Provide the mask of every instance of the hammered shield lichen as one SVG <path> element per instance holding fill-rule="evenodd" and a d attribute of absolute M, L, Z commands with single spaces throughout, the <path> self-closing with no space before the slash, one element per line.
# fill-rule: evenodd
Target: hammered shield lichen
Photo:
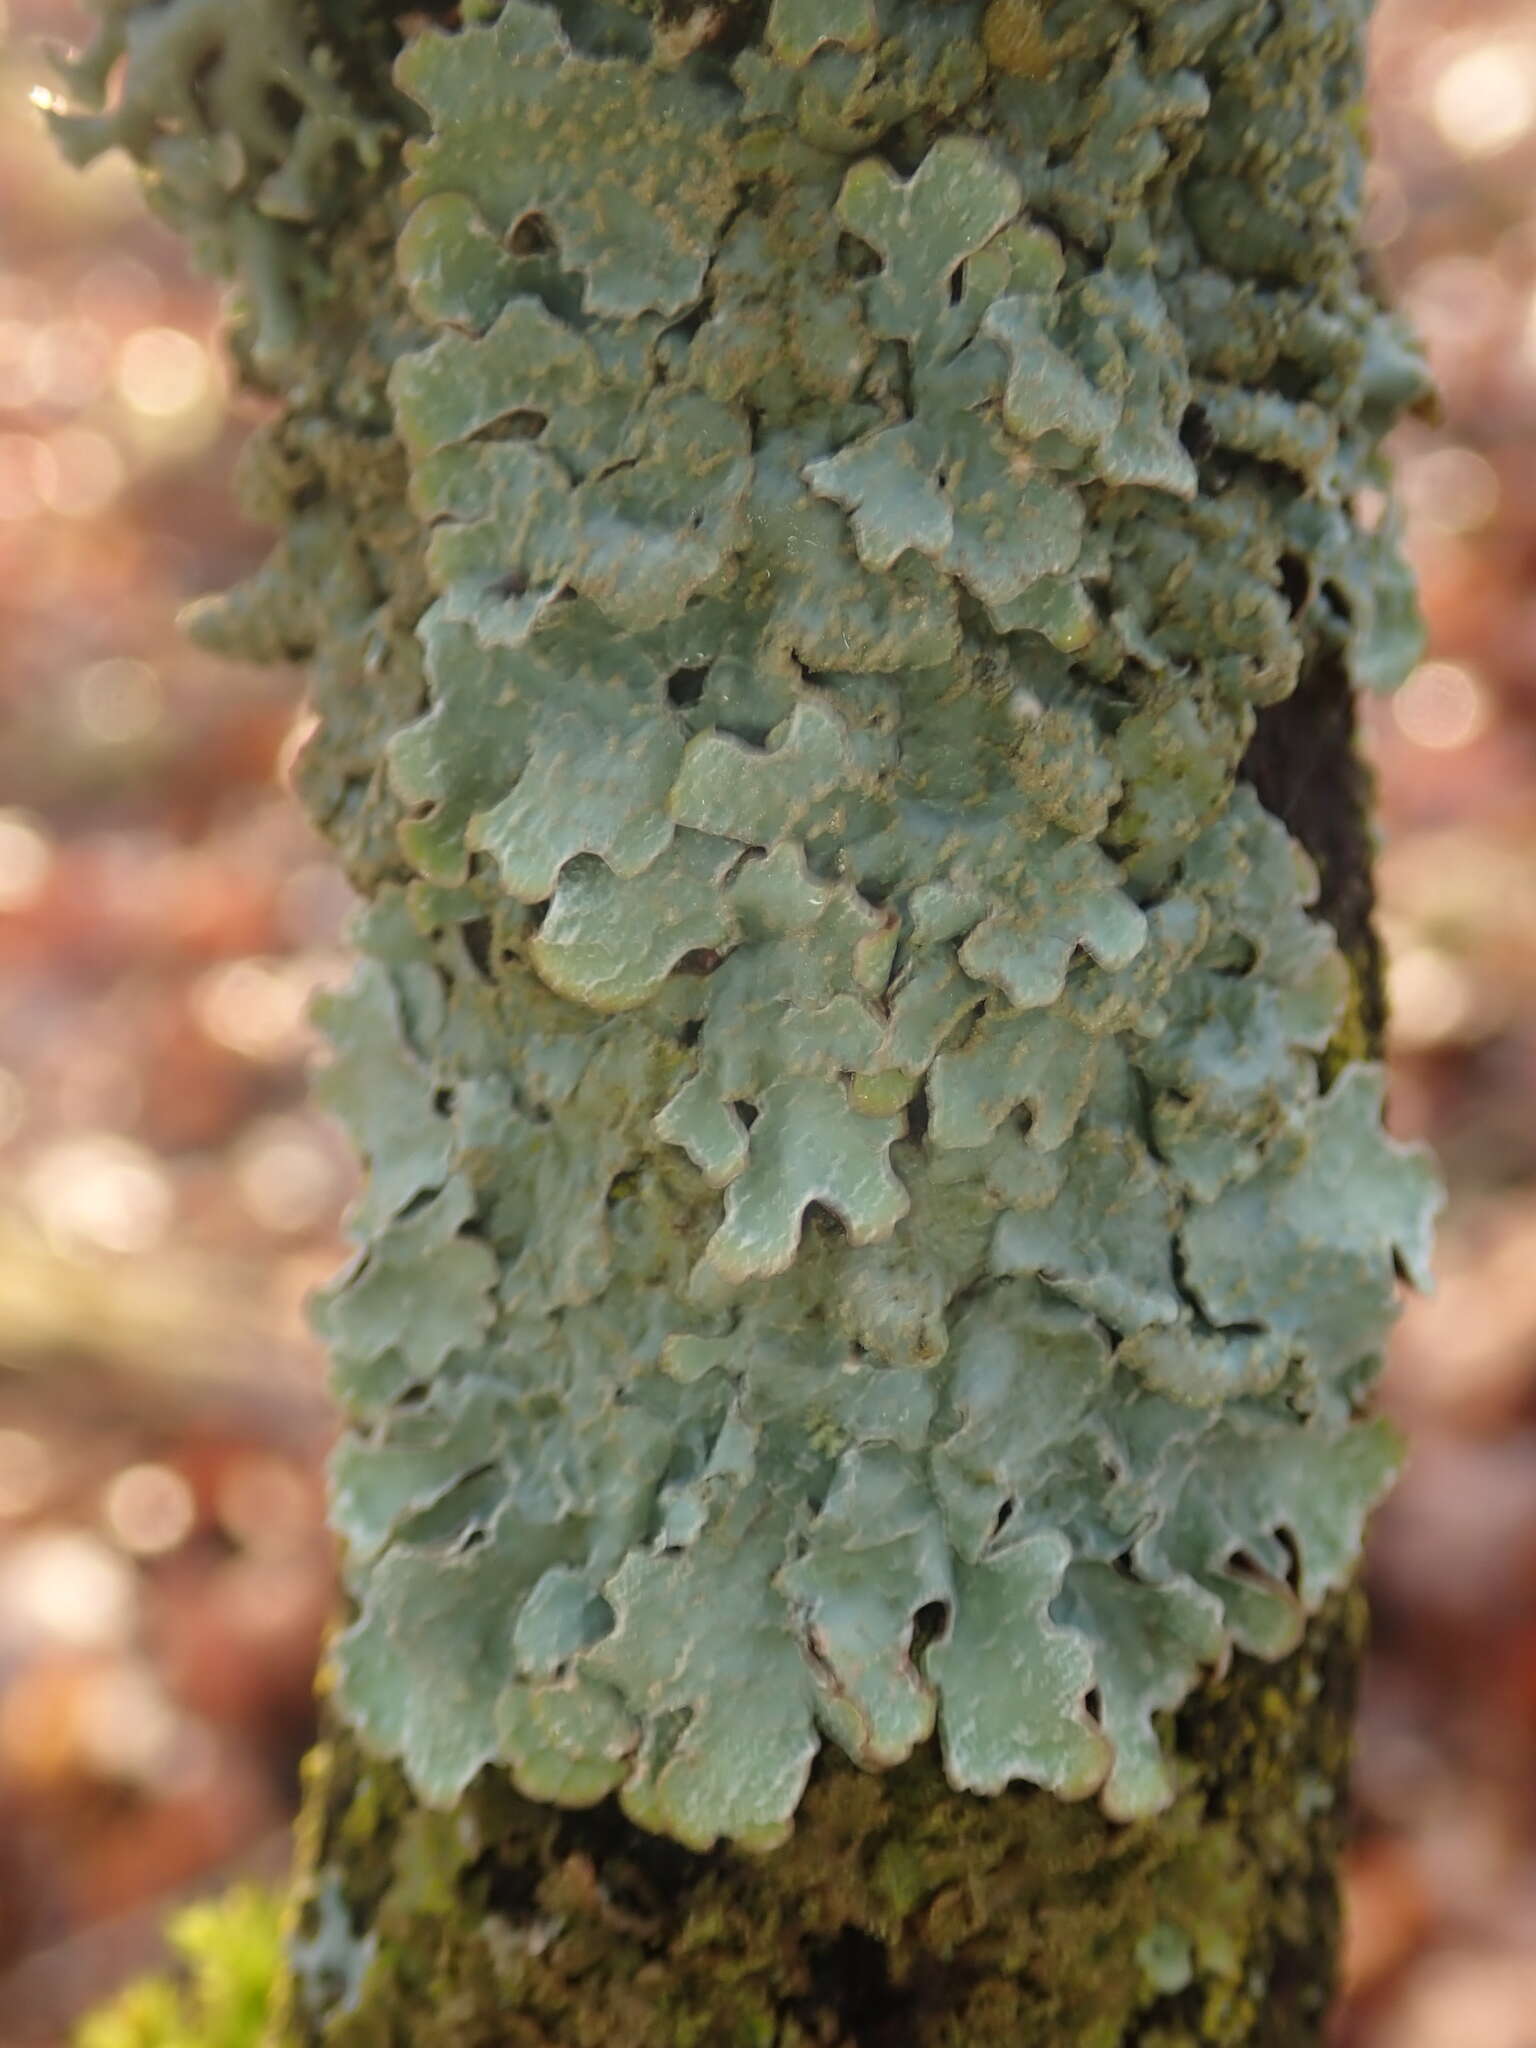
<path fill-rule="evenodd" d="M 1394 1458 L 1386 1431 L 1357 1415 L 1389 1319 L 1395 1266 L 1421 1273 L 1434 1188 L 1424 1161 L 1382 1134 L 1377 1071 L 1336 1059 L 1350 983 L 1306 858 L 1240 775 L 1255 716 L 1322 660 L 1371 688 L 1392 683 L 1414 645 L 1391 523 L 1367 517 L 1381 432 L 1417 387 L 1409 355 L 1359 277 L 1352 246 L 1357 9 L 1241 0 L 1046 10 L 970 0 L 778 1 L 747 49 L 598 0 L 476 0 L 458 27 L 413 30 L 396 73 L 414 115 L 398 255 L 415 328 L 395 338 L 390 397 L 429 587 L 398 652 L 400 601 L 378 623 L 381 670 L 425 679 L 415 712 L 380 707 L 399 862 L 376 873 L 355 989 L 329 1008 L 337 1056 L 324 1087 L 374 1169 L 354 1260 L 321 1311 L 349 1421 L 334 1488 L 356 1616 L 337 1647 L 341 1710 L 439 1803 L 495 1762 L 532 1798 L 581 1805 L 617 1791 L 633 1820 L 693 1845 L 781 1838 L 822 1739 L 886 1768 L 938 1730 L 951 1782 L 987 1794 L 1021 1778 L 1129 1818 L 1162 1810 L 1178 1789 L 1160 1718 L 1237 1647 L 1278 1657 L 1348 1570 Z"/>

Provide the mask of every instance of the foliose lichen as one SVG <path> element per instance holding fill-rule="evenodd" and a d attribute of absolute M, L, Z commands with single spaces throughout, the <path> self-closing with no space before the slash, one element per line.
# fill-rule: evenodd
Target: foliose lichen
<path fill-rule="evenodd" d="M 99 22 L 88 47 L 72 57 L 56 56 L 55 67 L 73 106 L 43 96 L 50 125 L 65 156 L 80 167 L 119 147 L 142 168 L 148 200 L 211 272 L 241 278 L 251 313 L 249 340 L 255 364 L 275 372 L 298 341 L 305 297 L 325 290 L 325 272 L 306 242 L 306 231 L 332 214 L 340 159 L 368 171 L 381 163 L 390 119 L 361 116 L 322 16 L 299 0 L 266 0 L 258 9 L 215 0 L 89 0 Z"/>
<path fill-rule="evenodd" d="M 576 1808 L 617 1793 L 632 1821 L 694 1847 L 783 1840 L 821 1741 L 886 1768 L 938 1733 L 950 1783 L 983 1794 L 1019 1779 L 1130 1820 L 1168 1808 L 1181 1779 L 1167 1715 L 1237 1648 L 1276 1659 L 1351 1570 L 1364 1517 L 1393 1469 L 1390 1433 L 1359 1415 L 1390 1316 L 1395 1268 L 1422 1278 L 1435 1193 L 1426 1162 L 1382 1132 L 1380 1071 L 1334 1057 L 1353 992 L 1308 859 L 1241 774 L 1257 716 L 1323 665 L 1365 688 L 1390 687 L 1417 644 L 1377 450 L 1419 372 L 1355 262 L 1359 15 L 1335 0 L 1045 7 L 1018 0 L 774 0 L 759 35 L 732 36 L 730 8 L 654 24 L 607 0 L 470 0 L 452 28 L 416 27 L 396 76 L 415 112 L 400 213 L 381 205 L 410 307 L 366 344 L 391 369 L 385 420 L 365 378 L 259 445 L 252 472 L 299 514 L 272 583 L 204 620 L 245 646 L 288 631 L 320 651 L 320 702 L 355 771 L 313 799 L 372 894 L 323 1089 L 373 1168 L 353 1261 L 320 1311 L 349 1425 L 333 1475 L 355 1617 L 337 1647 L 338 1707 L 429 1803 L 450 1804 L 492 1763 L 528 1798 Z M 340 476 L 399 538 L 372 558 L 349 535 Z"/>
<path fill-rule="evenodd" d="M 422 1807 L 397 1769 L 360 1753 L 355 1736 L 336 1724 L 309 1759 L 299 1894 L 310 1927 L 273 2015 L 272 2041 L 299 2048 L 544 2048 L 605 2048 L 722 2048 L 722 2044 L 864 2044 L 884 2038 L 921 2048 L 1016 2048 L 1020 2042 L 1099 2048 L 1292 2048 L 1321 2039 L 1338 1911 L 1330 1874 L 1348 1816 L 1342 1788 L 1362 1603 L 1353 1593 L 1331 1600 L 1293 1656 L 1272 1665 L 1241 1657 L 1177 1716 L 1189 1763 L 1175 1803 L 1144 1823 L 1108 1824 L 1095 1806 L 1020 1787 L 996 1800 L 952 1791 L 931 1744 L 898 1771 L 861 1770 L 830 1744 L 818 1756 L 789 1841 L 768 1857 L 724 1850 L 700 1857 L 626 1822 L 609 1802 L 584 1812 L 525 1801 L 497 1771 L 485 1771 L 450 1813 Z"/>

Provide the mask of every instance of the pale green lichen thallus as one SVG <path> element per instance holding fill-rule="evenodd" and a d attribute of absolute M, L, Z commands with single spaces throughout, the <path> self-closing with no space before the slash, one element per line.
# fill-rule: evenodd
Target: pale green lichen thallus
<path fill-rule="evenodd" d="M 1308 145 L 1357 95 L 1358 7 L 1151 0 L 1049 11 L 1014 0 L 779 0 L 745 49 L 599 0 L 471 0 L 453 29 L 421 23 L 399 57 L 404 195 L 381 203 L 406 296 L 369 345 L 393 358 L 384 417 L 363 374 L 249 459 L 250 489 L 301 508 L 267 579 L 203 618 L 228 644 L 317 647 L 316 691 L 344 776 L 310 796 L 371 893 L 355 981 L 326 1008 L 336 1056 L 321 1085 L 374 1170 L 353 1219 L 358 1253 L 321 1310 L 349 1423 L 333 1477 L 354 1617 L 337 1647 L 339 1711 L 436 1803 L 496 1762 L 534 1799 L 580 1805 L 616 1792 L 632 1820 L 692 1845 L 782 1838 L 821 1742 L 889 1767 L 937 1730 L 951 1783 L 984 1794 L 1020 1779 L 1128 1818 L 1161 1811 L 1179 1782 L 1163 1716 L 1237 1649 L 1278 1658 L 1354 1566 L 1363 1521 L 1395 1463 L 1389 1432 L 1359 1415 L 1392 1311 L 1395 1267 L 1422 1277 L 1435 1192 L 1424 1159 L 1383 1134 L 1379 1068 L 1339 1057 L 1352 969 L 1317 913 L 1313 865 L 1239 773 L 1256 717 L 1320 662 L 1383 688 L 1413 659 L 1417 626 L 1391 520 L 1363 517 L 1384 429 L 1420 388 L 1414 359 L 1360 277 L 1352 243 L 1358 153 Z M 260 59 L 231 35 L 202 154 L 134 113 L 195 7 L 112 8 L 87 85 L 127 51 L 119 109 L 62 129 L 79 155 L 121 141 L 188 207 L 231 137 L 243 154 L 206 231 L 256 309 L 262 361 L 279 384 L 314 209 L 302 166 L 363 178 L 381 143 L 312 48 Z M 300 165 L 278 152 L 256 113 L 274 65 L 302 108 Z M 367 540 L 292 481 L 309 465 L 373 506 Z"/>

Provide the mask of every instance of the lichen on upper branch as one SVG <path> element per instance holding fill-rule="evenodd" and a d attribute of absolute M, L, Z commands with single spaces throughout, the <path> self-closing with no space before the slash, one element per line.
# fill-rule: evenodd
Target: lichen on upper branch
<path fill-rule="evenodd" d="M 389 122 L 364 114 L 349 91 L 316 9 L 304 0 L 266 0 L 259 7 L 219 0 L 92 0 L 100 21 L 89 45 L 76 56 L 54 60 L 70 100 L 48 103 L 46 115 L 64 155 L 81 167 L 120 147 L 142 168 L 149 200 L 213 273 L 239 280 L 248 298 L 254 361 L 272 372 L 299 340 L 305 298 L 324 289 L 325 273 L 307 243 L 304 230 L 338 211 L 338 172 L 346 162 L 371 171 L 379 166 Z"/>

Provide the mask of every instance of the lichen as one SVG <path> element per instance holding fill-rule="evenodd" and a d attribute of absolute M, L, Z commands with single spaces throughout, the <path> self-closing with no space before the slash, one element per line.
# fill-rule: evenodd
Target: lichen
<path fill-rule="evenodd" d="M 48 119 L 64 155 L 81 167 L 120 147 L 142 168 L 149 200 L 211 272 L 238 280 L 246 294 L 253 360 L 274 375 L 296 347 L 307 303 L 327 287 L 307 231 L 338 216 L 338 196 L 355 188 L 346 173 L 378 169 L 395 120 L 363 114 L 342 73 L 337 44 L 304 0 L 268 0 L 259 10 L 222 0 L 90 0 L 99 23 L 90 44 L 75 56 L 55 62 L 73 105 L 50 103 Z"/>
<path fill-rule="evenodd" d="M 354 1260 L 321 1309 L 349 1427 L 334 1472 L 353 1619 L 336 1647 L 337 1711 L 428 1800 L 449 1808 L 494 1764 L 530 1799 L 576 1809 L 616 1793 L 632 1822 L 690 1846 L 783 1843 L 825 1744 L 888 1771 L 937 1734 L 951 1786 L 989 1795 L 1018 1780 L 1137 1821 L 1175 1806 L 1182 1764 L 1167 1717 L 1238 1649 L 1279 1659 L 1351 1571 L 1364 1515 L 1391 1475 L 1390 1437 L 1359 1414 L 1390 1318 L 1395 1267 L 1422 1272 L 1434 1184 L 1422 1158 L 1382 1134 L 1378 1070 L 1337 1055 L 1358 990 L 1317 901 L 1318 871 L 1242 772 L 1259 715 L 1321 670 L 1384 688 L 1413 647 L 1391 523 L 1364 520 L 1383 430 L 1419 387 L 1355 260 L 1359 11 L 1317 0 L 1059 8 L 880 0 L 819 15 L 778 0 L 760 37 L 723 33 L 724 9 L 656 26 L 602 0 L 479 0 L 452 28 L 414 27 L 396 73 L 414 113 L 402 187 L 384 162 L 351 353 L 267 440 L 266 488 L 297 515 L 269 580 L 204 623 L 247 647 L 290 633 L 318 653 L 327 783 L 313 798 L 372 897 L 324 1088 L 373 1169 Z M 393 242 L 404 304 L 376 269 Z"/>
<path fill-rule="evenodd" d="M 531 1059 L 497 1082 L 500 1128 L 474 1151 L 475 1236 L 511 1265 L 496 1320 L 445 1285 L 438 1329 L 418 1332 L 409 1297 L 442 1194 L 403 1221 L 377 1221 L 325 1313 L 355 1425 L 337 1498 L 360 1615 L 338 1648 L 342 1704 L 430 1797 L 450 1801 L 492 1760 L 541 1797 L 589 1800 L 617 1788 L 632 1818 L 693 1845 L 780 1838 L 822 1737 L 888 1767 L 939 1728 L 952 1781 L 987 1792 L 1020 1778 L 1136 1816 L 1174 1796 L 1153 1722 L 1237 1644 L 1277 1656 L 1348 1570 L 1361 1521 L 1393 1462 L 1387 1437 L 1351 1416 L 1389 1316 L 1394 1261 L 1421 1272 L 1432 1193 L 1425 1166 L 1379 1133 L 1379 1083 L 1366 1065 L 1320 1080 L 1348 987 L 1307 860 L 1237 778 L 1255 708 L 1283 695 L 1347 613 L 1324 557 L 1295 616 L 1286 592 L 1307 523 L 1348 522 L 1384 417 L 1362 368 L 1381 323 L 1347 261 L 1348 213 L 1249 301 L 1250 359 L 1217 365 L 1197 316 L 1232 287 L 1181 223 L 1258 68 L 1234 20 L 1160 65 L 1106 21 L 1086 64 L 1158 134 L 1136 216 L 1084 249 L 1047 159 L 1075 140 L 1080 189 L 1109 140 L 998 57 L 1000 11 L 981 27 L 999 82 L 980 65 L 900 166 L 833 141 L 817 79 L 918 78 L 936 61 L 923 8 L 882 6 L 878 55 L 855 10 L 814 37 L 784 8 L 736 69 L 597 51 L 551 9 L 511 0 L 476 26 L 415 41 L 398 75 L 429 117 L 408 188 L 432 240 L 404 238 L 404 283 L 437 339 L 399 362 L 391 383 L 438 596 L 423 620 L 430 706 L 391 753 L 441 872 L 468 879 L 462 916 L 500 919 L 491 984 L 454 969 L 455 930 L 428 916 L 404 972 L 445 976 L 445 1017 L 421 1027 L 419 1099 L 444 1103 L 421 1147 L 453 1189 L 460 1101 L 517 1015 Z M 861 369 L 835 404 L 795 371 L 798 262 L 821 238 L 815 321 Z M 1318 15 L 1276 33 L 1262 67 L 1306 53 L 1305 104 L 1337 106 L 1350 39 Z M 1066 580 L 1089 594 L 1065 649 L 1039 630 L 1030 591 Z M 538 93 L 539 143 L 510 165 L 488 139 Z M 488 748 L 466 754 L 445 719 L 469 687 Z M 512 277 L 502 250 L 534 221 L 546 272 Z M 1263 379 L 1287 353 L 1306 359 L 1308 392 L 1282 399 Z M 581 1269 L 529 1261 L 547 1237 L 588 1247 Z M 390 1399 L 366 1392 L 393 1329 Z M 937 1609 L 939 1638 L 914 1652 L 917 1613 Z"/>
<path fill-rule="evenodd" d="M 1125 1824 L 1036 1790 L 990 1799 L 953 1791 L 929 1749 L 893 1772 L 867 1773 L 829 1747 L 816 1760 L 791 1839 L 768 1858 L 727 1848 L 699 1857 L 624 1823 L 609 1804 L 581 1813 L 528 1802 L 487 1772 L 449 1815 L 419 1807 L 397 1769 L 371 1761 L 339 1727 L 318 1754 L 307 1811 L 314 1826 L 297 1894 L 302 1946 L 273 2035 L 312 2048 L 512 2048 L 772 2044 L 848 2047 L 888 2037 L 922 2048 L 1012 2048 L 1018 2041 L 1176 2048 L 1293 2048 L 1317 2038 L 1330 1988 L 1325 1960 L 1337 1919 L 1327 1871 L 1345 1820 L 1342 1787 L 1359 1603 L 1331 1601 L 1302 1651 L 1274 1666 L 1244 1660 L 1179 1721 L 1176 1796 L 1158 1818 Z M 1139 1600 L 1135 1583 L 1110 1570 L 1084 1597 Z M 312 1968 L 318 1943 L 334 1967 Z"/>

